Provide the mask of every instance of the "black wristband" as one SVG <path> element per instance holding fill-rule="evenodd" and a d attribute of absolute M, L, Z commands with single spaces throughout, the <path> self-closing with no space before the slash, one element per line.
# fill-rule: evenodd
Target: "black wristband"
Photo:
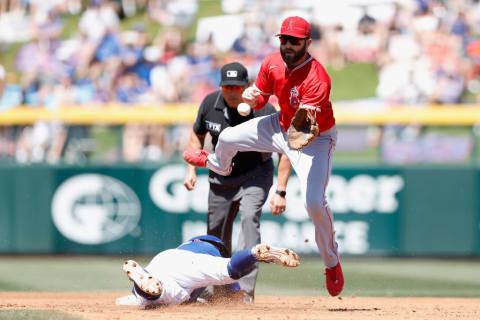
<path fill-rule="evenodd" d="M 286 194 L 286 191 L 284 191 L 276 190 L 275 193 L 279 195 L 284 198 L 285 198 Z"/>

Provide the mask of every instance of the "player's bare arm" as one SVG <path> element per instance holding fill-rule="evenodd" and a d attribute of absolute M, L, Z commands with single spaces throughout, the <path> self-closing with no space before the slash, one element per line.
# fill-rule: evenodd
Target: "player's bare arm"
<path fill-rule="evenodd" d="M 195 166 L 188 164 L 187 167 L 187 171 L 186 176 L 184 180 L 184 185 L 189 192 L 195 188 L 196 181 L 197 179 L 196 170 Z M 192 128 L 190 135 L 188 149 L 203 149 L 205 139 L 206 135 L 200 135 L 195 133 Z"/>
<path fill-rule="evenodd" d="M 270 201 L 270 208 L 273 215 L 278 215 L 283 213 L 286 209 L 286 197 L 285 199 L 287 183 L 291 173 L 292 167 L 288 157 L 280 153 L 279 154 L 279 158 L 277 178 L 277 185 L 275 194 L 272 197 Z"/>

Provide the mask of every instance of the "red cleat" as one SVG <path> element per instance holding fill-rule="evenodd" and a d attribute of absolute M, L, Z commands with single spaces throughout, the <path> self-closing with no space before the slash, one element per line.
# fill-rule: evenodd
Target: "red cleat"
<path fill-rule="evenodd" d="M 193 150 L 187 150 L 183 153 L 183 157 L 186 162 L 194 166 L 199 167 L 206 167 L 207 159 L 208 161 L 208 156 L 210 153 L 204 150 L 195 150 L 191 149 Z"/>
<path fill-rule="evenodd" d="M 327 268 L 325 269 L 326 273 L 325 272 L 326 278 L 326 286 L 328 291 L 331 296 L 336 296 L 340 294 L 343 288 L 344 284 L 344 279 L 342 269 L 339 261 L 338 263 L 335 267 L 331 268 Z"/>

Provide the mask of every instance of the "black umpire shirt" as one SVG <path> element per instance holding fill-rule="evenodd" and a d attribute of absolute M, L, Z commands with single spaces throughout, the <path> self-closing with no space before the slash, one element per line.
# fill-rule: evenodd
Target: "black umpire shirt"
<path fill-rule="evenodd" d="M 216 147 L 220 133 L 226 128 L 242 123 L 256 117 L 263 116 L 275 113 L 276 109 L 269 103 L 260 110 L 254 110 L 247 116 L 240 116 L 235 108 L 229 108 L 223 97 L 221 90 L 209 94 L 204 98 L 199 109 L 196 120 L 193 126 L 193 130 L 196 134 L 203 135 L 209 132 L 212 137 L 213 146 Z M 262 164 L 268 161 L 274 163 L 271 159 L 271 153 L 249 152 L 238 152 L 235 156 L 232 161 L 234 165 L 231 173 L 228 177 L 232 178 L 240 176 Z M 210 170 L 209 179 L 211 183 L 215 181 L 225 181 L 223 177 Z"/>

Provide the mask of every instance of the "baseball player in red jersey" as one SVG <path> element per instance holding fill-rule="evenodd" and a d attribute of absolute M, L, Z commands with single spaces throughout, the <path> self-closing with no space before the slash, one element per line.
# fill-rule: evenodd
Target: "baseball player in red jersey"
<path fill-rule="evenodd" d="M 329 293 L 333 296 L 340 294 L 343 288 L 344 281 L 334 234 L 333 217 L 325 198 L 325 192 L 331 171 L 331 161 L 337 138 L 337 132 L 331 103 L 329 98 L 331 86 L 330 78 L 321 64 L 307 52 L 311 42 L 311 28 L 309 23 L 301 17 L 287 17 L 283 22 L 278 36 L 280 40 L 280 51 L 267 56 L 263 62 L 254 86 L 247 88 L 242 95 L 244 101 L 254 109 L 263 108 L 273 93 L 278 99 L 281 110 L 275 114 L 250 120 L 234 127 L 228 128 L 221 133 L 214 153 L 210 154 L 202 150 L 188 150 L 184 152 L 184 160 L 195 166 L 206 167 L 222 175 L 229 175 L 232 165 L 232 159 L 238 151 L 280 152 L 287 155 L 300 181 L 305 207 L 315 227 L 315 239 L 326 268 L 326 286 Z M 302 147 L 292 147 L 293 143 L 288 132 L 292 125 L 292 119 L 301 108 L 307 110 L 313 117 L 318 130 Z"/>

